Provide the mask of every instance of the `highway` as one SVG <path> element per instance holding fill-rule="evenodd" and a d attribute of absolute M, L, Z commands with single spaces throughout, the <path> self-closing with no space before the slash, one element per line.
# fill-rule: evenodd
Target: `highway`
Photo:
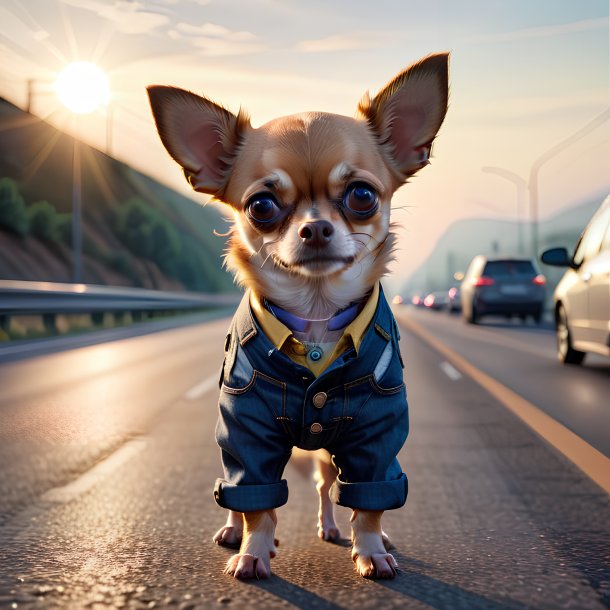
<path fill-rule="evenodd" d="M 407 506 L 385 514 L 384 527 L 393 540 L 400 572 L 394 581 L 368 581 L 355 576 L 347 544 L 328 544 L 316 538 L 317 500 L 313 483 L 289 464 L 285 473 L 291 490 L 288 504 L 278 510 L 280 547 L 269 581 L 241 583 L 221 573 L 231 551 L 215 546 L 210 539 L 224 521 L 224 511 L 215 505 L 211 491 L 221 466 L 214 439 L 218 377 L 228 318 L 0 364 L 0 608 L 157 608 L 364 609 L 373 608 L 512 609 L 601 608 L 610 606 L 610 505 L 607 493 L 568 458 L 542 438 L 465 370 L 425 339 L 425 333 L 548 414 L 603 453 L 608 451 L 607 401 L 610 388 L 609 363 L 593 358 L 588 367 L 567 371 L 553 360 L 552 332 L 491 322 L 469 328 L 455 317 L 399 307 L 412 431 L 399 458 L 411 480 Z M 350 510 L 339 509 L 339 525 L 347 536 Z"/>
<path fill-rule="evenodd" d="M 398 317 L 406 315 L 415 321 L 445 345 L 465 358 L 477 367 L 531 402 L 584 439 L 602 453 L 610 458 L 610 434 L 607 423 L 610 415 L 610 360 L 594 354 L 588 354 L 582 366 L 561 366 L 556 357 L 554 329 L 550 321 L 540 325 L 515 319 L 508 321 L 500 317 L 483 318 L 478 325 L 465 324 L 461 316 L 409 307 L 397 310 Z"/>

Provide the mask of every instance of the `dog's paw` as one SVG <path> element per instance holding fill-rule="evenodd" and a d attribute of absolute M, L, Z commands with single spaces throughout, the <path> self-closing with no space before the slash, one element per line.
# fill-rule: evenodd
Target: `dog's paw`
<path fill-rule="evenodd" d="M 230 548 L 239 548 L 241 544 L 243 532 L 242 528 L 224 525 L 214 536 L 213 540 L 216 544 Z"/>
<path fill-rule="evenodd" d="M 236 554 L 229 559 L 225 568 L 224 573 L 234 576 L 236 578 L 244 580 L 255 579 L 264 579 L 269 578 L 271 574 L 270 561 L 269 557 L 265 558 L 256 556 L 249 554 Z"/>
<path fill-rule="evenodd" d="M 330 526 L 320 523 L 318 526 L 318 534 L 319 538 L 323 540 L 328 542 L 337 543 L 341 541 L 342 539 L 340 531 L 334 524 Z"/>
<path fill-rule="evenodd" d="M 354 554 L 352 558 L 355 564 L 356 569 L 361 576 L 365 578 L 376 579 L 392 579 L 396 576 L 398 568 L 398 564 L 392 555 L 387 553 L 375 553 L 369 556 Z"/>

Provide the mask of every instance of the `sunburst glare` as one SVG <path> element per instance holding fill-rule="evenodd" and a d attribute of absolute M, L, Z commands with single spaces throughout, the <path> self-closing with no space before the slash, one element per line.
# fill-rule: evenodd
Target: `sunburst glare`
<path fill-rule="evenodd" d="M 60 72 L 55 83 L 55 91 L 61 102 L 71 111 L 78 114 L 87 114 L 106 106 L 110 99 L 110 90 L 107 76 L 98 66 L 90 62 L 82 61 L 70 64 Z"/>

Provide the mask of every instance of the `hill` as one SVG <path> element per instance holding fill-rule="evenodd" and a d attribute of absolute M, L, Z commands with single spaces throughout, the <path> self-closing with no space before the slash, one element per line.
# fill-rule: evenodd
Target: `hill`
<path fill-rule="evenodd" d="M 229 274 L 221 269 L 221 256 L 225 240 L 213 235 L 213 230 L 226 231 L 226 222 L 216 208 L 201 206 L 123 163 L 81 142 L 77 142 L 81 155 L 83 254 L 83 283 L 129 285 L 162 289 L 185 289 L 216 292 L 236 290 Z M 75 140 L 47 123 L 0 98 L 0 259 L 0 278 L 54 281 L 70 281 L 72 277 L 71 221 L 73 181 L 72 163 Z"/>
<path fill-rule="evenodd" d="M 456 272 L 465 272 L 472 259 L 476 254 L 518 256 L 530 256 L 531 232 L 530 224 L 490 219 L 463 219 L 452 224 L 439 239 L 430 255 L 424 262 L 406 281 L 401 292 L 408 295 L 446 289 L 454 283 L 453 276 Z M 547 248 L 563 246 L 572 251 L 582 231 L 606 195 L 602 194 L 594 200 L 579 203 L 539 223 L 539 248 L 540 252 Z M 551 290 L 564 271 L 544 266 L 543 271 L 547 276 Z M 521 230 L 521 241 L 518 235 Z M 523 247 L 519 248 L 521 242 Z"/>

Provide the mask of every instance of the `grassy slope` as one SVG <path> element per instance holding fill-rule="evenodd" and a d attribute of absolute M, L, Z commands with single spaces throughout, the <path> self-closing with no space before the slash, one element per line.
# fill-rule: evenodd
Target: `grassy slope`
<path fill-rule="evenodd" d="M 85 281 L 114 284 L 137 284 L 142 286 L 175 289 L 181 287 L 179 283 L 164 276 L 154 263 L 135 258 L 123 245 L 116 235 L 112 222 L 113 210 L 131 197 L 140 197 L 157 210 L 176 228 L 183 240 L 194 240 L 200 253 L 200 270 L 210 291 L 234 290 L 231 277 L 220 268 L 224 240 L 212 234 L 213 229 L 224 230 L 226 223 L 215 208 L 201 206 L 147 176 L 91 147 L 80 143 L 82 154 L 82 185 L 83 219 L 85 242 L 105 252 L 120 252 L 126 256 L 136 276 L 135 281 L 107 267 L 102 260 L 89 250 L 85 257 Z M 17 180 L 27 204 L 46 199 L 60 212 L 70 212 L 72 199 L 72 160 L 74 140 L 43 121 L 0 99 L 0 177 L 7 176 Z M 31 238 L 20 240 L 0 229 L 0 278 L 21 279 L 64 280 L 70 277 L 70 251 L 64 247 L 51 247 Z"/>

